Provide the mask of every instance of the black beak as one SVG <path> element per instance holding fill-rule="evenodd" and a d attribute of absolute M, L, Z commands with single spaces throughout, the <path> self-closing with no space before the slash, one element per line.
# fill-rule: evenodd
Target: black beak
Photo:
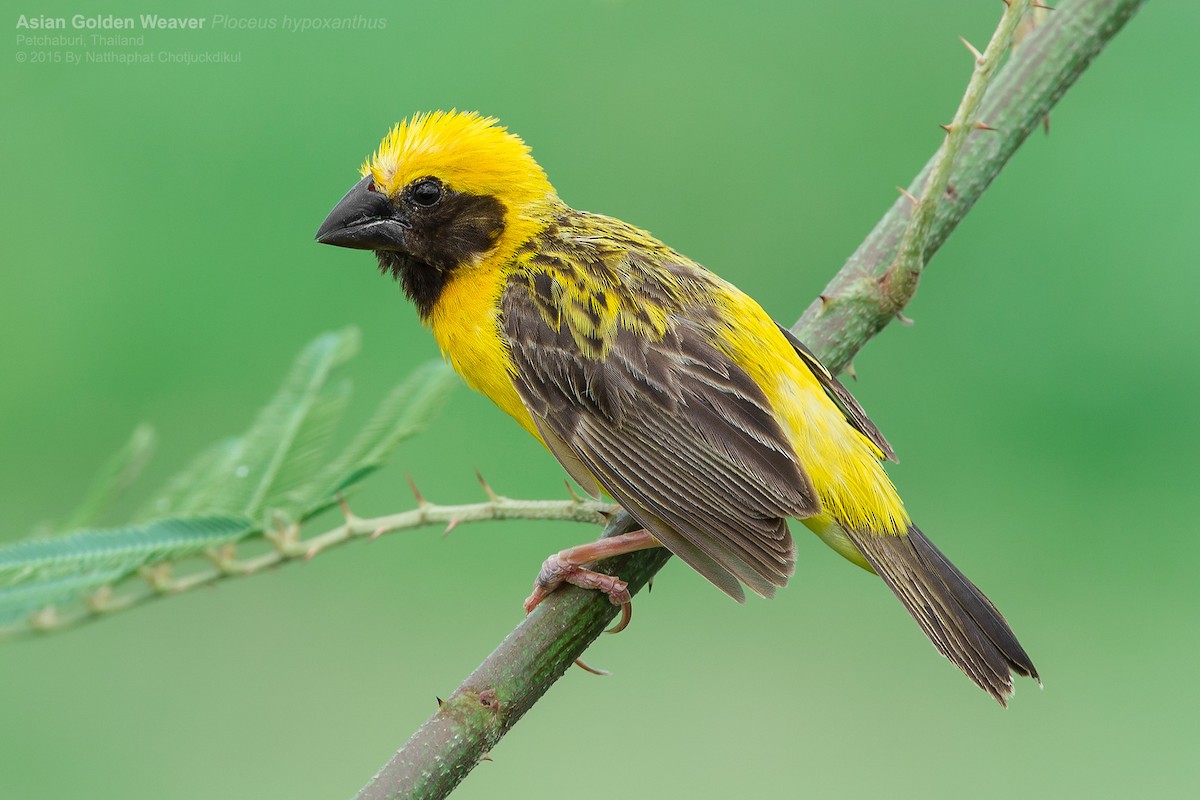
<path fill-rule="evenodd" d="M 372 177 L 368 175 L 352 187 L 329 214 L 317 232 L 315 238 L 320 243 L 356 249 L 395 251 L 406 251 L 405 235 L 410 226 L 384 194 L 374 190 Z"/>

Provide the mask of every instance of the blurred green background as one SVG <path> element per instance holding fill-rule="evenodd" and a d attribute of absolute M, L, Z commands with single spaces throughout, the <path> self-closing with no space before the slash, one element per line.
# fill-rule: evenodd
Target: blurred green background
<path fill-rule="evenodd" d="M 387 21 L 383 30 L 142 32 L 147 53 L 237 52 L 236 64 L 43 64 L 1 58 L 4 95 L 0 389 L 0 539 L 10 540 L 73 508 L 94 469 L 143 420 L 155 424 L 162 444 L 141 484 L 146 491 L 204 445 L 244 428 L 301 346 L 319 332 L 353 323 L 364 329 L 364 352 L 352 366 L 359 420 L 391 384 L 438 352 L 395 285 L 377 275 L 370 255 L 315 246 L 311 236 L 389 125 L 416 110 L 456 107 L 495 114 L 526 139 L 569 204 L 630 219 L 733 280 L 790 325 L 937 146 L 971 69 L 958 34 L 984 45 L 998 18 L 1000 3 L 938 0 L 920 4 L 764 3 L 751 8 L 682 2 L 355 3 L 352 12 Z M 587 659 L 614 672 L 607 680 L 570 672 L 462 786 L 456 797 L 768 796 L 909 797 L 1194 797 L 1200 789 L 1195 486 L 1200 366 L 1197 106 L 1187 60 L 1200 19 L 1196 5 L 1150 3 L 1053 112 L 1051 136 L 1034 135 L 935 259 L 909 312 L 915 327 L 892 326 L 858 357 L 856 392 L 903 458 L 892 473 L 919 523 L 1004 610 L 1047 680 L 1044 692 L 1025 681 L 1005 713 L 936 654 L 887 591 L 800 530 L 798 575 L 777 600 L 737 606 L 677 562 L 666 567 L 626 634 L 599 642 Z M 351 796 L 521 617 L 520 602 L 545 555 L 594 535 L 589 527 L 514 522 L 399 534 L 333 551 L 309 563 L 154 604 L 62 635 L 0 644 L 0 797 L 322 798 Z M 510 497 L 565 497 L 560 468 L 487 401 L 464 390 L 354 501 L 362 515 L 410 508 L 404 470 L 437 502 L 480 500 L 474 467 Z M 205 9 L 198 3 L 112 1 L 100 13 L 283 18 L 345 13 L 297 0 Z M 53 2 L 23 13 L 70 17 L 78 8 Z"/>

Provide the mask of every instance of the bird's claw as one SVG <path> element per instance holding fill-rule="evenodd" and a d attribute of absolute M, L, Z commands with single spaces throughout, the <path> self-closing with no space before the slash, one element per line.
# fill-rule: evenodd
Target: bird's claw
<path fill-rule="evenodd" d="M 526 614 L 530 613 L 554 591 L 565 582 L 585 589 L 603 591 L 613 604 L 622 607 L 621 621 L 607 632 L 612 633 L 619 632 L 627 627 L 631 618 L 631 596 L 626 582 L 616 577 L 584 568 L 565 558 L 561 553 L 550 556 L 544 562 L 534 583 L 533 592 L 524 602 Z"/>

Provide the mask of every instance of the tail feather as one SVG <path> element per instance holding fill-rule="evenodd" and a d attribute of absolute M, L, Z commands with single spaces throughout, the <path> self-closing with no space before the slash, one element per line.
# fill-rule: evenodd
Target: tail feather
<path fill-rule="evenodd" d="M 955 567 L 915 525 L 910 525 L 906 536 L 881 535 L 867 531 L 847 530 L 846 534 L 906 608 L 939 651 L 1004 706 L 1013 692 L 1012 672 L 1039 680 L 1037 671 L 1006 621 L 990 600 Z"/>

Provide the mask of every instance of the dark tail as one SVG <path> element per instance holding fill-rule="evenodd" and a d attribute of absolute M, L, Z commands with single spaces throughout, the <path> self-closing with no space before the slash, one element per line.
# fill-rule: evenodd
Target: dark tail
<path fill-rule="evenodd" d="M 849 537 L 917 622 L 939 651 L 1004 706 L 1013 692 L 1012 673 L 1040 680 L 1035 667 L 1000 612 L 932 543 L 915 525 L 910 525 L 906 536 L 881 535 L 865 531 L 846 531 Z"/>

